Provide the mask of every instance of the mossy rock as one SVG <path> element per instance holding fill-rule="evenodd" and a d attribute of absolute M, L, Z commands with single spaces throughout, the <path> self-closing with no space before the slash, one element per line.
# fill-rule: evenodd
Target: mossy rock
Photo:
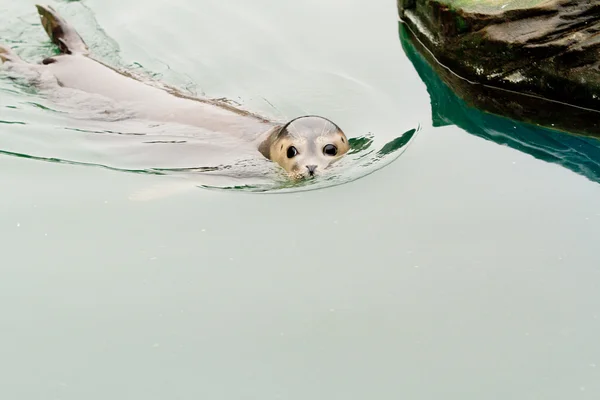
<path fill-rule="evenodd" d="M 473 82 L 515 91 L 600 111 L 600 1 L 578 0 L 397 0 L 400 17 L 410 30 L 439 61 L 457 74 Z"/>
<path fill-rule="evenodd" d="M 551 3 L 555 3 L 555 0 L 440 0 L 440 3 L 446 4 L 450 7 L 463 10 L 470 13 L 497 14 L 513 10 L 518 10 L 544 6 L 551 6 Z"/>

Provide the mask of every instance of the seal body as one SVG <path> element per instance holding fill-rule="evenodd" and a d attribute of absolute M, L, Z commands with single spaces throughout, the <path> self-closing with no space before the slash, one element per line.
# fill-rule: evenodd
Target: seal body
<path fill-rule="evenodd" d="M 43 26 L 50 38 L 59 48 L 62 54 L 44 59 L 40 65 L 26 64 L 7 48 L 0 47 L 0 57 L 2 61 L 34 68 L 45 74 L 50 74 L 59 86 L 102 96 L 116 101 L 131 114 L 137 117 L 158 122 L 173 122 L 198 127 L 209 131 L 225 133 L 256 142 L 257 149 L 264 156 L 280 165 L 293 177 L 315 176 L 349 150 L 347 139 L 342 131 L 329 120 L 318 116 L 299 117 L 284 125 L 222 103 L 185 95 L 175 89 L 155 87 L 91 58 L 87 45 L 75 30 L 50 6 L 36 5 Z"/>
<path fill-rule="evenodd" d="M 46 60 L 46 68 L 56 77 L 58 84 L 64 87 L 73 88 L 89 93 L 97 94 L 118 101 L 141 118 L 162 122 L 176 122 L 188 125 L 196 126 L 215 131 L 228 132 L 242 135 L 265 131 L 274 124 L 249 115 L 245 115 L 231 111 L 207 102 L 197 101 L 176 95 L 126 76 L 95 60 L 83 55 L 60 55 Z"/>

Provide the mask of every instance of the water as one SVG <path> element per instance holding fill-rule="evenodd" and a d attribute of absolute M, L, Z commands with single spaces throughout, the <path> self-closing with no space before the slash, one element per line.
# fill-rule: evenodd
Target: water
<path fill-rule="evenodd" d="M 417 64 L 418 71 L 401 47 L 394 2 L 345 1 L 285 3 L 273 1 L 103 1 L 56 3 L 61 13 L 74 21 L 90 45 L 106 52 L 103 57 L 209 96 L 231 98 L 256 111 L 282 116 L 310 113 L 326 114 L 357 137 L 371 133 L 377 149 L 418 126 L 410 145 L 371 174 L 345 172 L 351 179 L 335 186 L 272 196 L 240 190 L 168 190 L 177 178 L 8 156 L 0 157 L 0 241 L 0 396 L 9 399 L 195 399 L 199 398 L 496 399 L 596 399 L 600 393 L 600 256 L 596 248 L 600 230 L 600 189 L 595 175 L 569 165 L 587 165 L 594 172 L 596 142 L 585 139 L 575 144 L 564 136 L 516 123 L 511 125 L 521 136 L 508 136 L 509 122 L 466 109 L 439 86 L 423 83 L 427 71 Z M 38 95 L 1 78 L 0 120 L 26 123 L 0 125 L 0 150 L 16 154 L 120 166 L 146 155 L 128 151 L 129 141 L 111 137 L 109 147 L 63 128 L 92 123 L 35 106 L 53 107 Z M 21 54 L 33 60 L 52 51 L 36 18 L 33 2 L 0 2 L 0 40 L 19 46 Z M 525 132 L 537 134 L 551 154 L 565 142 L 580 153 L 568 164 L 522 150 L 542 147 Z M 435 107 L 433 116 L 430 96 L 451 106 L 442 125 Z M 496 138 L 518 137 L 522 147 L 512 145 Z M 131 201 L 150 191 L 150 201 Z"/>

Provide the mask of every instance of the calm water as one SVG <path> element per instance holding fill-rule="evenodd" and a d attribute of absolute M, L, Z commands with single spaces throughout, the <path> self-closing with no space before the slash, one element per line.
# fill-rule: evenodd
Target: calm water
<path fill-rule="evenodd" d="M 22 124 L 0 124 L 0 245 L 0 398 L 5 399 L 430 399 L 597 399 L 600 395 L 600 199 L 598 141 L 564 136 L 469 110 L 439 83 L 417 56 L 405 50 L 399 35 L 395 2 L 358 0 L 305 2 L 176 0 L 129 1 L 98 0 L 54 3 L 105 61 L 151 73 L 167 82 L 210 96 L 233 98 L 252 110 L 280 117 L 316 112 L 331 117 L 355 137 L 372 135 L 378 149 L 413 129 L 419 129 L 409 146 L 367 174 L 352 170 L 347 176 L 358 179 L 337 186 L 278 195 L 199 189 L 168 194 L 171 178 L 19 157 L 15 154 L 129 168 L 131 163 L 170 163 L 178 157 L 167 150 L 157 162 L 123 136 L 123 141 L 73 130 L 128 130 L 131 125 L 93 121 L 60 112 L 47 99 L 2 76 L 0 80 L 0 120 Z M 33 2 L 0 0 L 0 40 L 17 48 L 22 57 L 34 61 L 53 51 L 38 22 Z M 152 201 L 132 201 L 137 193 L 158 193 Z"/>

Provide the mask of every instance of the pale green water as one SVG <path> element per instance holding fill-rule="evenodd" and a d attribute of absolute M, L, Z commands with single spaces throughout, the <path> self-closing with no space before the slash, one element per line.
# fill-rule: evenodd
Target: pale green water
<path fill-rule="evenodd" d="M 223 2 L 180 0 L 142 2 L 97 0 L 80 3 L 57 3 L 62 14 L 75 20 L 91 46 L 112 50 L 94 24 L 86 22 L 91 15 L 121 52 L 104 56 L 127 65 L 136 62 L 177 84 L 195 82 L 208 96 L 240 98 L 248 108 L 268 113 L 288 115 L 312 112 L 328 115 L 358 136 L 371 131 L 382 144 L 419 125 L 422 129 L 398 159 L 360 180 L 316 191 L 269 195 L 199 189 L 152 201 L 135 203 L 127 198 L 136 191 L 161 184 L 168 178 L 0 156 L 0 399 L 503 399 L 597 399 L 600 395 L 600 186 L 589 176 L 476 136 L 456 126 L 432 128 L 429 93 L 400 45 L 395 3 L 365 0 L 282 2 L 272 0 Z M 128 153 L 127 145 L 100 146 L 62 128 L 91 123 L 24 104 L 44 100 L 0 79 L 0 120 L 21 121 L 27 125 L 0 125 L 0 150 L 44 156 L 125 164 L 138 153 Z M 0 0 L 0 40 L 20 47 L 21 55 L 33 57 L 51 50 L 36 17 L 33 2 Z M 499 123 L 485 131 L 493 137 L 504 133 Z"/>

